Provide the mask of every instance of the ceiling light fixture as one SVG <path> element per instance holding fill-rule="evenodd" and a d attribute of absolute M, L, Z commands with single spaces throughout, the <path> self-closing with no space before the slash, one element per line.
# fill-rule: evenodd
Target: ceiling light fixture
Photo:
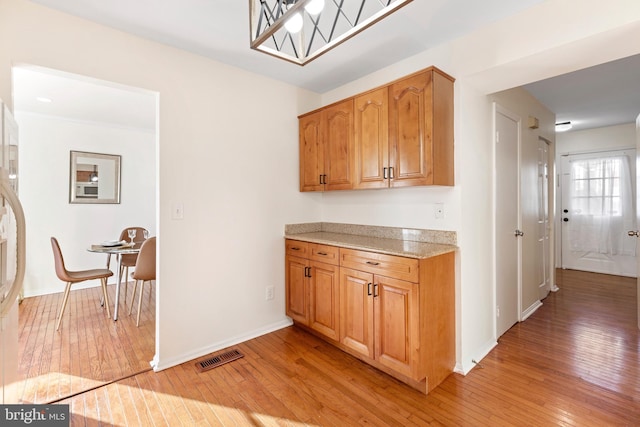
<path fill-rule="evenodd" d="M 99 179 L 97 172 L 97 165 L 94 165 L 94 169 L 92 173 L 90 175 L 90 182 L 95 183 L 97 183 Z"/>
<path fill-rule="evenodd" d="M 570 121 L 566 121 L 568 122 L 563 122 L 557 123 L 555 124 L 555 128 L 556 132 L 562 132 L 570 130 L 572 127 L 572 125 Z"/>
<path fill-rule="evenodd" d="M 351 0 L 347 1 L 303 0 L 250 0 L 250 18 L 251 48 L 300 65 L 304 65 L 382 19 L 413 0 Z"/>

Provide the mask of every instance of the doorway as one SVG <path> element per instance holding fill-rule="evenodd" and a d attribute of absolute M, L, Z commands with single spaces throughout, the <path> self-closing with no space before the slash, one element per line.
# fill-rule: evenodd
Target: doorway
<path fill-rule="evenodd" d="M 636 268 L 635 239 L 627 235 L 627 231 L 635 228 L 635 209 L 633 201 L 635 190 L 635 149 L 628 149 L 587 152 L 563 155 L 561 161 L 561 246 L 562 268 L 631 277 L 636 277 Z"/>
<path fill-rule="evenodd" d="M 106 267 L 106 255 L 88 252 L 87 248 L 94 244 L 117 238 L 123 229 L 130 226 L 142 226 L 157 236 L 157 114 L 158 93 L 41 67 L 23 65 L 12 69 L 14 112 L 20 130 L 19 151 L 21 180 L 20 196 L 28 215 L 27 256 L 27 274 L 24 289 L 25 300 L 20 308 L 20 323 L 42 331 L 42 342 L 35 343 L 37 333 L 29 336 L 29 348 L 58 348 L 69 353 L 71 361 L 52 369 L 51 375 L 69 375 L 79 389 L 96 381 L 111 381 L 149 366 L 157 346 L 151 318 L 148 327 L 130 327 L 122 296 L 121 318 L 116 322 L 104 316 L 99 304 L 100 298 L 94 295 L 96 280 L 73 287 L 72 294 L 77 292 L 75 313 L 69 306 L 59 332 L 52 326 L 60 306 L 57 300 L 65 285 L 55 275 L 49 237 L 54 236 L 59 240 L 65 255 L 65 262 L 70 269 L 79 270 Z M 70 204 L 70 166 L 71 150 L 121 156 L 120 181 L 122 195 L 118 204 Z M 126 354 L 128 358 L 118 369 L 95 369 L 96 364 L 116 360 Z M 77 354 L 92 367 L 78 374 Z M 40 309 L 29 309 L 28 299 L 40 300 Z M 145 303 L 155 311 L 155 298 Z M 145 341 L 145 351 L 139 351 L 141 341 Z M 45 372 L 37 372 L 38 377 L 47 379 Z M 69 350 L 69 341 L 76 345 Z M 29 362 L 22 365 L 32 369 Z M 115 352 L 113 348 L 127 350 Z"/>

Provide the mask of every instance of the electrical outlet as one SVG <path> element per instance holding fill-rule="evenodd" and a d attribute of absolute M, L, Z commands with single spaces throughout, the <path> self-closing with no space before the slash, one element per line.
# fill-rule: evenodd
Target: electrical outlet
<path fill-rule="evenodd" d="M 265 290 L 265 296 L 266 300 L 272 300 L 274 297 L 274 293 L 275 291 L 274 286 L 267 286 Z"/>
<path fill-rule="evenodd" d="M 436 219 L 440 219 L 444 218 L 444 204 L 442 203 L 435 203 L 434 206 L 434 215 Z"/>

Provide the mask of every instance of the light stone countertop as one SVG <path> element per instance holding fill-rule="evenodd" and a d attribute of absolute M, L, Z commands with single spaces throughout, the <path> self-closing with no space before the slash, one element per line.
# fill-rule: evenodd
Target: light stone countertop
<path fill-rule="evenodd" d="M 385 254 L 401 256 L 420 259 L 427 258 L 455 251 L 458 246 L 450 244 L 433 243 L 358 235 L 321 231 L 285 234 L 285 238 L 290 239 L 314 243 L 330 245 L 359 250 L 371 251 Z"/>

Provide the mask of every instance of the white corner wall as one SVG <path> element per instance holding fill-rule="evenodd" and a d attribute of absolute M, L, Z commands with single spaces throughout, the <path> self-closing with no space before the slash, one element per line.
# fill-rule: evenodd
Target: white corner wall
<path fill-rule="evenodd" d="M 119 128 L 95 123 L 74 122 L 53 117 L 17 112 L 15 116 L 20 130 L 19 150 L 20 176 L 19 191 L 27 222 L 27 266 L 24 289 L 24 297 L 62 292 L 65 284 L 56 277 L 51 246 L 50 237 L 57 237 L 68 269 L 75 270 L 106 267 L 106 255 L 91 253 L 86 250 L 91 244 L 118 238 L 122 229 L 128 226 L 143 226 L 156 235 L 156 136 L 152 131 Z M 121 155 L 121 204 L 69 204 L 70 154 L 71 150 Z M 99 286 L 99 280 L 77 284 L 74 289 Z M 115 273 L 115 261 L 111 267 Z"/>

